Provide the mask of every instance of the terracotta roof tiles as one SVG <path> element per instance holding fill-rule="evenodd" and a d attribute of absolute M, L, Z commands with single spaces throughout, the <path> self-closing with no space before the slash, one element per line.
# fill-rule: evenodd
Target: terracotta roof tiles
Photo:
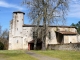
<path fill-rule="evenodd" d="M 59 33 L 65 35 L 76 35 L 77 33 L 76 32 L 64 31 L 56 31 Z"/>

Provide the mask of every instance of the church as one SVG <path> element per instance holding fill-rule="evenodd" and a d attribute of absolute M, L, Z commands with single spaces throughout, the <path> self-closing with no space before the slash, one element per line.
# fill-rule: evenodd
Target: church
<path fill-rule="evenodd" d="M 13 16 L 11 21 L 10 22 L 9 38 L 9 43 L 8 50 L 19 50 L 23 49 L 26 50 L 24 49 L 29 50 L 33 50 L 34 45 L 33 34 L 34 36 L 33 31 L 33 27 L 34 29 L 35 25 L 28 25 L 24 24 L 24 17 L 25 13 L 20 11 L 15 11 L 14 13 L 13 11 Z M 73 43 L 77 43 L 78 42 L 77 35 L 77 31 L 75 27 L 69 26 L 49 26 L 49 31 L 50 29 L 49 33 L 49 37 L 46 37 L 46 47 L 47 49 L 47 45 L 50 44 L 62 44 Z M 37 45 L 37 49 L 41 49 L 42 47 L 42 41 L 40 40 L 38 40 Z"/>

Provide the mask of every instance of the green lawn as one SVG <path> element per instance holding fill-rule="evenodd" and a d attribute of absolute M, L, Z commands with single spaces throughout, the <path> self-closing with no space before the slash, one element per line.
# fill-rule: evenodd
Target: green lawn
<path fill-rule="evenodd" d="M 34 51 L 34 52 L 45 55 L 50 56 L 54 58 L 58 58 L 62 60 L 80 60 L 80 51 L 66 51 L 52 50 L 49 50 L 45 51 Z M 19 50 L 13 50 L 15 51 L 11 50 L 13 51 L 9 50 L 0 50 L 0 60 L 38 60 L 26 54 L 25 51 Z"/>
<path fill-rule="evenodd" d="M 54 58 L 58 58 L 62 60 L 80 60 L 80 51 L 65 51 L 53 50 L 49 51 L 51 50 L 47 51 L 34 51 L 36 52 L 40 54 L 41 54 L 53 57 Z"/>
<path fill-rule="evenodd" d="M 13 50 L 15 51 L 7 50 L 0 50 L 0 60 L 38 60 L 28 55 L 23 51 L 18 50 L 20 51 Z"/>

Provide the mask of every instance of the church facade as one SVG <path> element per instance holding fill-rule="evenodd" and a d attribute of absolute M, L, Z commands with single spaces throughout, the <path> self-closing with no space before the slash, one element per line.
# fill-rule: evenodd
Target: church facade
<path fill-rule="evenodd" d="M 15 11 L 17 12 L 13 12 L 13 17 L 11 21 L 10 22 L 9 38 L 9 43 L 8 50 L 18 50 L 23 49 L 32 50 L 34 46 L 33 33 L 33 28 L 36 26 L 32 25 L 25 25 L 24 22 L 24 17 L 25 13 L 20 11 Z M 62 44 L 73 43 L 77 43 L 78 42 L 77 35 L 77 31 L 75 27 L 67 26 L 49 26 L 49 30 L 50 34 L 49 32 L 49 37 L 46 37 L 46 47 L 47 49 L 47 45 L 50 44 Z M 38 45 L 37 48 L 40 49 L 41 49 L 42 44 L 41 39 L 39 43 L 36 44 Z"/>

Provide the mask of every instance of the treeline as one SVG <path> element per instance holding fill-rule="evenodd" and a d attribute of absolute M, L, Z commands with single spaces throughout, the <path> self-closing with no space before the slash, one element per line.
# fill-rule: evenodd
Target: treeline
<path fill-rule="evenodd" d="M 72 22 L 71 26 L 75 26 L 77 30 L 78 34 L 80 34 L 80 20 L 79 22 L 75 24 L 73 23 Z"/>
<path fill-rule="evenodd" d="M 8 45 L 9 33 L 8 29 L 6 29 L 2 30 L 2 26 L 0 24 L 0 50 L 8 49 Z"/>

